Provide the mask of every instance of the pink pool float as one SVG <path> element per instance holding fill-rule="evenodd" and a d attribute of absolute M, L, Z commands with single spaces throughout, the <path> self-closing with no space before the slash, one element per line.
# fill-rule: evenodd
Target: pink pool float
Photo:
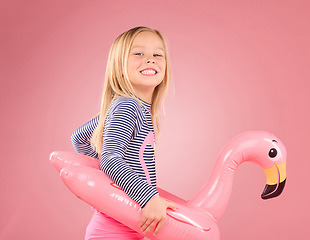
<path fill-rule="evenodd" d="M 239 165 L 244 162 L 252 162 L 260 166 L 264 171 L 266 175 L 266 185 L 261 196 L 264 200 L 278 196 L 282 193 L 286 179 L 286 149 L 282 142 L 276 137 L 270 133 L 266 132 L 246 132 L 234 138 L 227 143 L 220 153 L 212 173 L 207 182 L 198 193 L 193 196 L 190 200 L 186 201 L 168 192 L 158 188 L 160 196 L 176 204 L 177 209 L 174 211 L 167 208 L 167 216 L 165 224 L 159 233 L 155 236 L 151 233 L 146 235 L 149 239 L 156 240 L 220 240 L 220 234 L 217 223 L 223 215 L 229 201 L 232 189 L 233 177 Z M 100 169 L 98 159 L 72 152 L 54 152 L 50 155 L 50 159 L 55 167 L 60 173 L 61 178 L 67 187 L 77 196 L 88 204 L 128 226 L 134 230 L 141 233 L 141 231 L 138 225 L 141 217 L 141 209 L 139 205 L 129 197 L 104 174 Z"/>

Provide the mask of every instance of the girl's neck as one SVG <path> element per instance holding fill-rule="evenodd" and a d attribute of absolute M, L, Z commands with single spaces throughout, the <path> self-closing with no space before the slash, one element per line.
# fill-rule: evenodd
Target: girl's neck
<path fill-rule="evenodd" d="M 152 100 L 153 90 L 152 92 L 142 91 L 136 91 L 135 94 L 137 97 L 147 103 L 152 104 Z"/>

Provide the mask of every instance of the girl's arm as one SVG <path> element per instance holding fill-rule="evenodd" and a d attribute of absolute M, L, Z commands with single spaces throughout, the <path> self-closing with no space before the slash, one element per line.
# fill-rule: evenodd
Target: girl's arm
<path fill-rule="evenodd" d="M 118 105 L 111 114 L 104 131 L 104 138 L 101 159 L 101 168 L 110 178 L 124 190 L 124 192 L 137 202 L 138 202 L 142 209 L 142 217 L 139 225 L 141 228 L 142 232 L 147 233 L 152 230 L 154 230 L 154 235 L 158 233 L 164 224 L 166 217 L 166 209 L 169 208 L 175 210 L 175 204 L 167 201 L 160 197 L 155 187 L 150 185 L 144 180 L 141 179 L 123 159 L 125 153 L 129 142 L 133 134 L 137 117 L 137 110 L 138 106 L 135 101 L 127 101 Z"/>
<path fill-rule="evenodd" d="M 155 187 L 150 185 L 144 180 L 140 178 L 136 172 L 123 160 L 129 143 L 133 135 L 137 118 L 137 114 L 139 106 L 135 100 L 131 99 L 128 99 L 123 101 L 118 102 L 116 106 L 111 109 L 109 115 L 106 120 L 101 158 L 100 164 L 101 168 L 116 184 L 122 188 L 125 193 L 135 201 L 143 208 L 149 200 L 153 198 L 158 193 Z"/>
<path fill-rule="evenodd" d="M 93 131 L 94 131 L 98 124 L 99 116 L 97 116 L 77 129 L 72 135 L 71 137 L 71 141 L 76 152 L 96 158 L 98 158 L 98 153 L 93 150 L 90 143 L 90 139 L 92 135 Z"/>

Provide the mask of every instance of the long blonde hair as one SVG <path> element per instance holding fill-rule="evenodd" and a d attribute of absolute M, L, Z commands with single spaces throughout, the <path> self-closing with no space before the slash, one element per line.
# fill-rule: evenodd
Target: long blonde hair
<path fill-rule="evenodd" d="M 91 145 L 96 152 L 100 153 L 103 142 L 103 133 L 106 116 L 111 105 L 114 99 L 119 96 L 125 96 L 134 98 L 141 104 L 140 100 L 135 97 L 135 93 L 132 85 L 129 80 L 127 72 L 127 65 L 129 53 L 134 40 L 137 35 L 142 32 L 147 31 L 157 34 L 161 39 L 163 43 L 166 59 L 166 65 L 165 76 L 163 80 L 154 90 L 152 98 L 151 112 L 153 125 L 155 122 L 155 130 L 157 134 L 160 131 L 159 116 L 160 109 L 163 105 L 168 89 L 170 74 L 170 65 L 166 41 L 160 32 L 151 28 L 142 26 L 133 28 L 123 33 L 115 39 L 111 47 L 108 58 L 104 83 L 98 125 L 94 131 L 91 140 Z"/>

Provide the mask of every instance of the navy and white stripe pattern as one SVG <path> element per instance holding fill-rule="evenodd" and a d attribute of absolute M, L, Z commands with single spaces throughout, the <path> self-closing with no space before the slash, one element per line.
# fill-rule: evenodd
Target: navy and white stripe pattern
<path fill-rule="evenodd" d="M 156 189 L 156 174 L 155 169 L 154 144 L 149 144 L 149 141 L 145 146 L 146 139 L 154 141 L 154 132 L 151 118 L 150 109 L 151 105 L 141 100 L 142 106 L 134 99 L 129 97 L 118 97 L 113 102 L 106 118 L 106 122 L 103 135 L 103 144 L 100 163 L 101 169 L 134 200 L 139 203 L 143 208 L 149 200 L 158 193 Z M 72 137 L 72 142 L 76 151 L 90 156 L 98 158 L 98 154 L 91 149 L 89 141 L 91 135 L 98 123 L 98 116 L 82 126 L 73 133 Z"/>
<path fill-rule="evenodd" d="M 71 141 L 76 152 L 96 158 L 98 158 L 98 153 L 91 148 L 90 139 L 91 137 L 93 132 L 97 126 L 98 125 L 99 115 L 98 117 L 91 119 L 91 120 L 80 127 L 73 133 L 71 137 Z"/>

